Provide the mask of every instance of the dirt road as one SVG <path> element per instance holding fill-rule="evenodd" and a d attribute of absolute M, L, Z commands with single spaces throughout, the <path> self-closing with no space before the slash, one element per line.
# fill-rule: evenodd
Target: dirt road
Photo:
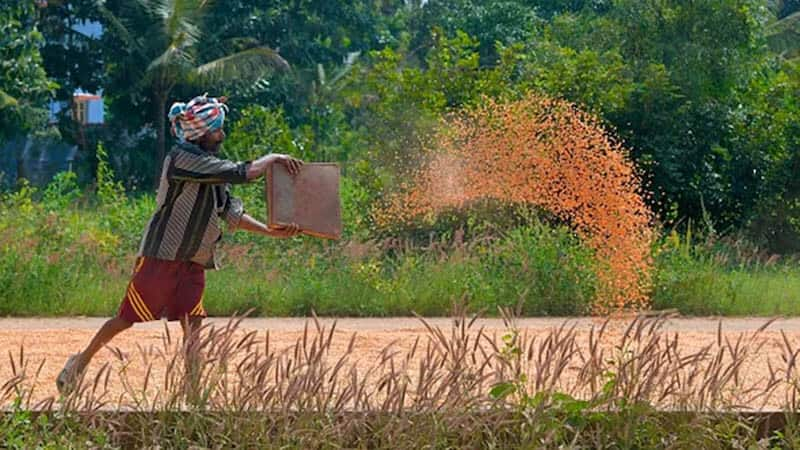
<path fill-rule="evenodd" d="M 56 395 L 53 380 L 68 356 L 82 348 L 105 319 L 99 318 L 0 318 L 0 386 L 11 378 L 19 360 L 20 348 L 24 349 L 23 360 L 27 361 L 30 373 L 44 361 L 36 385 L 34 397 L 40 399 Z M 393 343 L 401 352 L 409 349 L 417 337 L 430 335 L 423 323 L 417 318 L 371 318 L 367 319 L 341 318 L 336 320 L 331 356 L 344 352 L 351 336 L 356 333 L 354 355 L 366 365 L 374 362 L 382 349 Z M 717 319 L 713 318 L 678 318 L 666 320 L 662 325 L 661 332 L 678 336 L 678 345 L 683 353 L 697 351 L 707 345 L 720 343 L 719 338 L 733 341 L 740 336 L 751 336 L 768 321 L 764 318 Z M 762 345 L 759 351 L 748 355 L 743 368 L 743 375 L 754 380 L 765 379 L 769 376 L 768 360 L 774 363 L 780 360 L 786 342 L 800 348 L 800 318 L 776 320 L 751 341 Z M 269 331 L 271 345 L 275 348 L 289 348 L 302 338 L 304 326 L 310 321 L 304 318 L 253 318 L 243 320 L 241 327 L 242 333 L 256 329 L 261 335 Z M 588 347 L 590 330 L 598 328 L 603 320 L 588 318 L 526 318 L 517 320 L 517 327 L 524 333 L 534 336 L 545 336 L 564 324 L 575 327 L 577 347 Z M 163 339 L 166 322 L 153 322 L 146 324 L 139 324 L 119 336 L 111 343 L 134 361 L 136 355 L 149 346 L 159 346 Z M 601 344 L 613 348 L 623 335 L 630 320 L 618 319 L 610 322 Z M 501 336 L 506 329 L 500 319 L 480 319 L 473 325 L 472 331 L 484 326 L 488 335 Z M 104 349 L 98 354 L 87 376 L 107 362 L 112 364 L 112 372 L 119 369 L 120 362 L 110 349 Z M 434 318 L 426 321 L 431 325 L 446 330 L 451 327 L 452 319 Z M 143 373 L 146 369 L 134 363 L 125 368 L 130 373 Z M 178 323 L 169 323 L 169 330 L 173 337 L 181 335 Z M 213 318 L 208 321 L 217 326 L 224 326 L 229 320 L 225 318 Z M 323 318 L 319 322 L 329 330 L 335 319 Z M 718 335 L 719 324 L 723 333 Z M 12 365 L 10 358 L 18 362 Z"/>

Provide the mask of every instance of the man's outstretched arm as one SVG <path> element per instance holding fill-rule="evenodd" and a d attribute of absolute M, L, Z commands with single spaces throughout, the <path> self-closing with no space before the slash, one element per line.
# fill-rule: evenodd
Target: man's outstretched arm
<path fill-rule="evenodd" d="M 292 224 L 280 229 L 271 229 L 264 224 L 247 214 L 243 214 L 238 224 L 237 229 L 244 230 L 277 238 L 287 238 L 295 236 L 300 233 L 300 229 L 296 224 Z"/>
<path fill-rule="evenodd" d="M 303 163 L 301 160 L 292 157 L 288 155 L 280 154 L 268 154 L 250 163 L 247 168 L 246 173 L 246 177 L 248 181 L 259 177 L 265 174 L 269 165 L 273 163 L 279 163 L 284 165 L 289 173 L 293 175 L 298 173 Z"/>

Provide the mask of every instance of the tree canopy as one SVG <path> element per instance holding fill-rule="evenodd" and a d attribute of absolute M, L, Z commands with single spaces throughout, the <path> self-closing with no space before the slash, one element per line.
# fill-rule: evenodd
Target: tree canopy
<path fill-rule="evenodd" d="M 724 230 L 745 230 L 800 251 L 800 187 L 797 182 L 800 106 L 799 46 L 800 1 L 794 0 L 430 0 L 426 1 L 356 0 L 350 2 L 157 0 L 53 1 L 37 12 L 31 1 L 15 0 L 0 13 L 4 72 L 0 76 L 0 133 L 31 129 L 58 82 L 58 96 L 65 99 L 75 89 L 103 89 L 109 124 L 100 132 L 129 186 L 150 186 L 168 140 L 164 123 L 167 103 L 207 91 L 214 95 L 229 95 L 232 108 L 229 145 L 231 154 L 249 158 L 262 149 L 289 151 L 311 160 L 341 161 L 347 177 L 375 199 L 402 182 L 409 167 L 417 163 L 434 125 L 453 112 L 491 99 L 516 99 L 533 92 L 567 100 L 598 116 L 623 142 L 653 194 L 649 201 L 663 223 L 674 224 L 690 219 L 711 221 Z M 100 23 L 104 32 L 98 37 L 82 35 L 74 25 L 87 21 Z"/>
<path fill-rule="evenodd" d="M 12 0 L 0 10 L 0 74 L 0 139 L 12 137 L 19 131 L 31 131 L 44 126 L 47 118 L 46 101 L 57 85 L 48 78 L 43 66 L 40 49 L 44 41 L 42 34 L 37 28 L 36 13 L 33 2 L 23 0 Z"/>

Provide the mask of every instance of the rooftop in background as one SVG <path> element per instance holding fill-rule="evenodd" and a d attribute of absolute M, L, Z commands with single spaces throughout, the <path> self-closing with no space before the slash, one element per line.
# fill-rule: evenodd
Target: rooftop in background
<path fill-rule="evenodd" d="M 72 116 L 75 121 L 85 125 L 102 125 L 104 122 L 104 104 L 102 95 L 83 92 L 78 90 L 73 94 L 72 103 Z M 50 123 L 56 123 L 58 120 L 58 115 L 63 109 L 68 107 L 69 102 L 65 101 L 51 101 L 49 108 L 49 117 Z"/>
<path fill-rule="evenodd" d="M 73 101 L 78 102 L 85 102 L 95 100 L 102 100 L 101 96 L 96 94 L 82 93 L 77 93 L 73 94 Z"/>

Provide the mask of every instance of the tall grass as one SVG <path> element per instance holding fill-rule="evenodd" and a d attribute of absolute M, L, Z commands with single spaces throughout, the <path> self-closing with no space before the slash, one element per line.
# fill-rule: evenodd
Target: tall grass
<path fill-rule="evenodd" d="M 345 240 L 329 243 L 305 237 L 282 241 L 240 232 L 227 234 L 221 249 L 223 270 L 208 272 L 206 307 L 211 315 L 228 315 L 249 309 L 266 316 L 307 315 L 312 309 L 324 315 L 379 316 L 419 314 L 446 315 L 454 301 L 465 301 L 472 310 L 492 311 L 521 302 L 524 315 L 572 315 L 589 313 L 597 288 L 596 256 L 569 229 L 528 219 L 503 230 L 433 233 L 425 241 L 372 236 L 360 227 L 356 214 L 348 214 Z M 62 173 L 45 189 L 38 190 L 26 184 L 0 197 L 0 315 L 77 315 L 108 316 L 115 312 L 130 274 L 143 228 L 156 205 L 151 194 L 130 198 L 105 170 L 101 157 L 99 185 L 94 191 L 83 191 L 76 185 L 74 173 Z M 751 248 L 745 242 L 698 238 L 689 233 L 665 235 L 653 248 L 655 263 L 651 299 L 654 309 L 676 309 L 685 314 L 763 315 L 800 314 L 800 267 L 790 259 L 778 261 Z M 259 188 L 253 184 L 242 191 L 251 214 L 259 216 L 264 207 Z"/>
<path fill-rule="evenodd" d="M 466 243 L 456 240 L 434 239 L 422 246 L 391 239 L 377 241 L 349 239 L 333 243 L 306 238 L 280 241 L 239 232 L 228 236 L 220 252 L 225 270 L 208 272 L 207 310 L 212 314 L 226 315 L 252 308 L 262 315 L 306 315 L 313 309 L 322 314 L 368 316 L 376 315 L 445 314 L 455 300 L 465 299 L 476 309 L 516 304 L 522 298 L 526 314 L 585 314 L 595 289 L 592 254 L 567 230 L 534 223 L 498 237 Z M 128 279 L 143 227 L 155 206 L 152 196 L 129 198 L 111 181 L 94 196 L 79 192 L 72 174 L 64 173 L 42 193 L 27 185 L 3 197 L 0 221 L 0 315 L 108 315 L 114 313 Z"/>
<path fill-rule="evenodd" d="M 745 362 L 763 348 L 762 329 L 732 340 L 720 333 L 715 343 L 695 350 L 685 350 L 677 336 L 661 331 L 665 318 L 632 320 L 626 328 L 612 334 L 607 321 L 589 329 L 589 346 L 579 345 L 578 332 L 567 324 L 535 337 L 516 329 L 512 315 L 503 314 L 508 328 L 498 336 L 487 332 L 472 318 L 457 314 L 449 328 L 434 327 L 421 319 L 427 330 L 409 349 L 390 344 L 368 361 L 354 352 L 355 335 L 344 336 L 312 319 L 296 342 L 283 349 L 275 346 L 266 332 L 240 330 L 238 317 L 222 327 L 204 326 L 193 339 L 179 341 L 166 330 L 161 343 L 136 355 L 147 369 L 143 379 L 132 379 L 124 369 L 117 373 L 107 365 L 65 397 L 33 403 L 33 387 L 42 364 L 26 358 L 24 348 L 8 358 L 16 376 L 0 385 L 0 405 L 15 405 L 0 421 L 0 435 L 8 442 L 29 445 L 79 437 L 76 447 L 158 447 L 359 448 L 760 448 L 798 445 L 796 425 L 790 423 L 778 434 L 764 436 L 756 420 L 739 414 L 744 406 L 756 408 L 776 398 L 786 412 L 797 411 L 800 386 L 796 368 L 798 350 L 788 338 L 781 343 L 782 359 L 772 362 L 767 378 L 755 380 L 745 377 Z M 108 393 L 109 378 L 120 378 L 125 395 L 113 399 Z M 131 361 L 119 352 L 120 365 L 125 368 Z M 156 377 L 154 368 L 164 368 Z"/>
<path fill-rule="evenodd" d="M 683 235 L 672 233 L 663 238 L 656 251 L 656 270 L 654 288 L 652 295 L 654 309 L 676 309 L 685 314 L 702 315 L 799 315 L 800 310 L 800 267 L 793 256 L 781 258 L 765 253 L 745 240 L 739 239 L 722 239 L 711 236 L 696 237 L 690 229 Z"/>

